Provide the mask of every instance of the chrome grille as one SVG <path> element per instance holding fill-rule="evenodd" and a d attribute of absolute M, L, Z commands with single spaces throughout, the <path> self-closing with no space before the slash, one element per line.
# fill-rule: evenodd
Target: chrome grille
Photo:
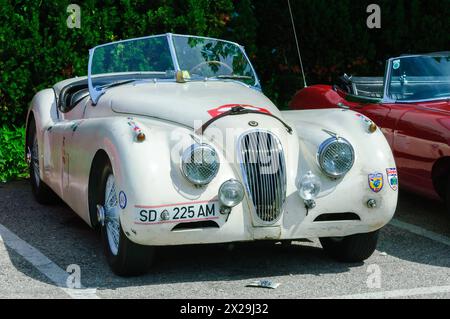
<path fill-rule="evenodd" d="M 284 153 L 280 142 L 276 136 L 271 133 L 263 131 L 252 131 L 242 136 L 239 143 L 240 145 L 241 167 L 245 185 L 253 203 L 256 214 L 261 221 L 268 223 L 272 223 L 277 221 L 281 215 L 286 195 L 286 175 Z"/>

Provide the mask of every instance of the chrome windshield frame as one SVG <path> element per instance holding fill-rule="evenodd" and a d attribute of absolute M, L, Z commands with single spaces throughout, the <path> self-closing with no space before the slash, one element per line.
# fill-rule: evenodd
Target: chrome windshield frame
<path fill-rule="evenodd" d="M 260 81 L 252 64 L 245 51 L 244 47 L 234 42 L 215 38 L 198 36 L 176 34 L 170 33 L 162 34 L 142 37 L 112 42 L 99 45 L 89 50 L 88 75 L 88 86 L 89 92 L 93 105 L 96 105 L 101 96 L 105 93 L 105 89 L 99 89 L 93 85 L 92 76 L 92 67 L 95 50 L 112 44 L 126 43 L 132 41 L 149 39 L 159 37 L 166 37 L 167 39 L 170 52 L 175 73 L 181 71 L 175 48 L 173 37 L 189 37 L 229 43 L 238 47 L 241 51 L 250 67 L 256 82 L 252 85 L 249 85 L 241 81 L 236 80 L 232 80 L 232 82 L 237 82 L 251 88 L 261 91 Z M 176 78 L 174 77 L 171 81 L 176 82 Z M 226 82 L 230 82 L 230 80 L 220 80 Z"/>

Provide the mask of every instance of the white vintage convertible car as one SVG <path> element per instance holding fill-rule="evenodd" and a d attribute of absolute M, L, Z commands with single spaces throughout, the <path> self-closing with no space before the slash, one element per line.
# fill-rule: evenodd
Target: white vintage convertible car
<path fill-rule="evenodd" d="M 283 241 L 305 238 L 319 238 L 324 249 L 336 258 L 345 261 L 362 261 L 369 257 L 377 246 L 378 232 L 393 216 L 397 202 L 397 187 L 391 184 L 392 174 L 396 172 L 394 159 L 386 139 L 374 123 L 358 113 L 341 109 L 289 111 L 282 112 L 262 93 L 258 78 L 242 46 L 231 42 L 209 38 L 170 34 L 166 34 L 104 44 L 91 49 L 87 77 L 68 79 L 37 93 L 33 99 L 28 113 L 26 149 L 33 193 L 40 203 L 47 203 L 58 196 L 92 227 L 101 229 L 106 257 L 113 271 L 119 275 L 137 275 L 149 270 L 156 246 L 237 242 L 262 240 Z"/>

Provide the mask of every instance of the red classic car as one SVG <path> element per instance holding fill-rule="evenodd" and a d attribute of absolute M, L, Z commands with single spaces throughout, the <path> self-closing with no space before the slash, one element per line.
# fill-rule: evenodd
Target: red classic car
<path fill-rule="evenodd" d="M 344 75 L 336 86 L 316 85 L 307 87 L 297 92 L 290 104 L 290 109 L 341 108 L 354 110 L 369 118 L 382 129 L 394 153 L 400 181 L 402 187 L 429 197 L 444 199 L 450 205 L 450 52 L 422 55 L 411 55 L 392 58 L 387 61 L 385 77 L 352 77 Z"/>

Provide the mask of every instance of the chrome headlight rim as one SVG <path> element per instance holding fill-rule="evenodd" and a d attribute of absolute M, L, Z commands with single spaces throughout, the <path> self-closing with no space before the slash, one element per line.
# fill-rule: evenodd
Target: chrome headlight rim
<path fill-rule="evenodd" d="M 334 179 L 338 179 L 343 177 L 352 169 L 355 162 L 355 152 L 353 147 L 351 143 L 346 139 L 342 137 L 330 137 L 321 144 L 318 151 L 317 156 L 318 165 L 323 173 L 327 176 Z M 348 168 L 345 172 L 339 173 L 329 172 L 325 169 L 323 164 L 324 156 L 327 150 L 335 143 L 345 144 L 349 147 L 351 154 L 352 159 Z"/>
<path fill-rule="evenodd" d="M 211 183 L 217 175 L 219 171 L 220 165 L 219 157 L 215 149 L 211 145 L 204 143 L 194 143 L 185 149 L 181 157 L 181 171 L 183 175 L 188 181 L 196 186 L 200 187 L 205 186 Z M 191 162 L 188 162 L 188 159 L 192 159 L 192 154 L 200 149 L 205 149 L 209 151 L 214 154 L 216 166 L 214 172 L 207 178 L 203 180 L 198 179 L 191 177 L 187 171 L 187 164 L 191 164 Z"/>

